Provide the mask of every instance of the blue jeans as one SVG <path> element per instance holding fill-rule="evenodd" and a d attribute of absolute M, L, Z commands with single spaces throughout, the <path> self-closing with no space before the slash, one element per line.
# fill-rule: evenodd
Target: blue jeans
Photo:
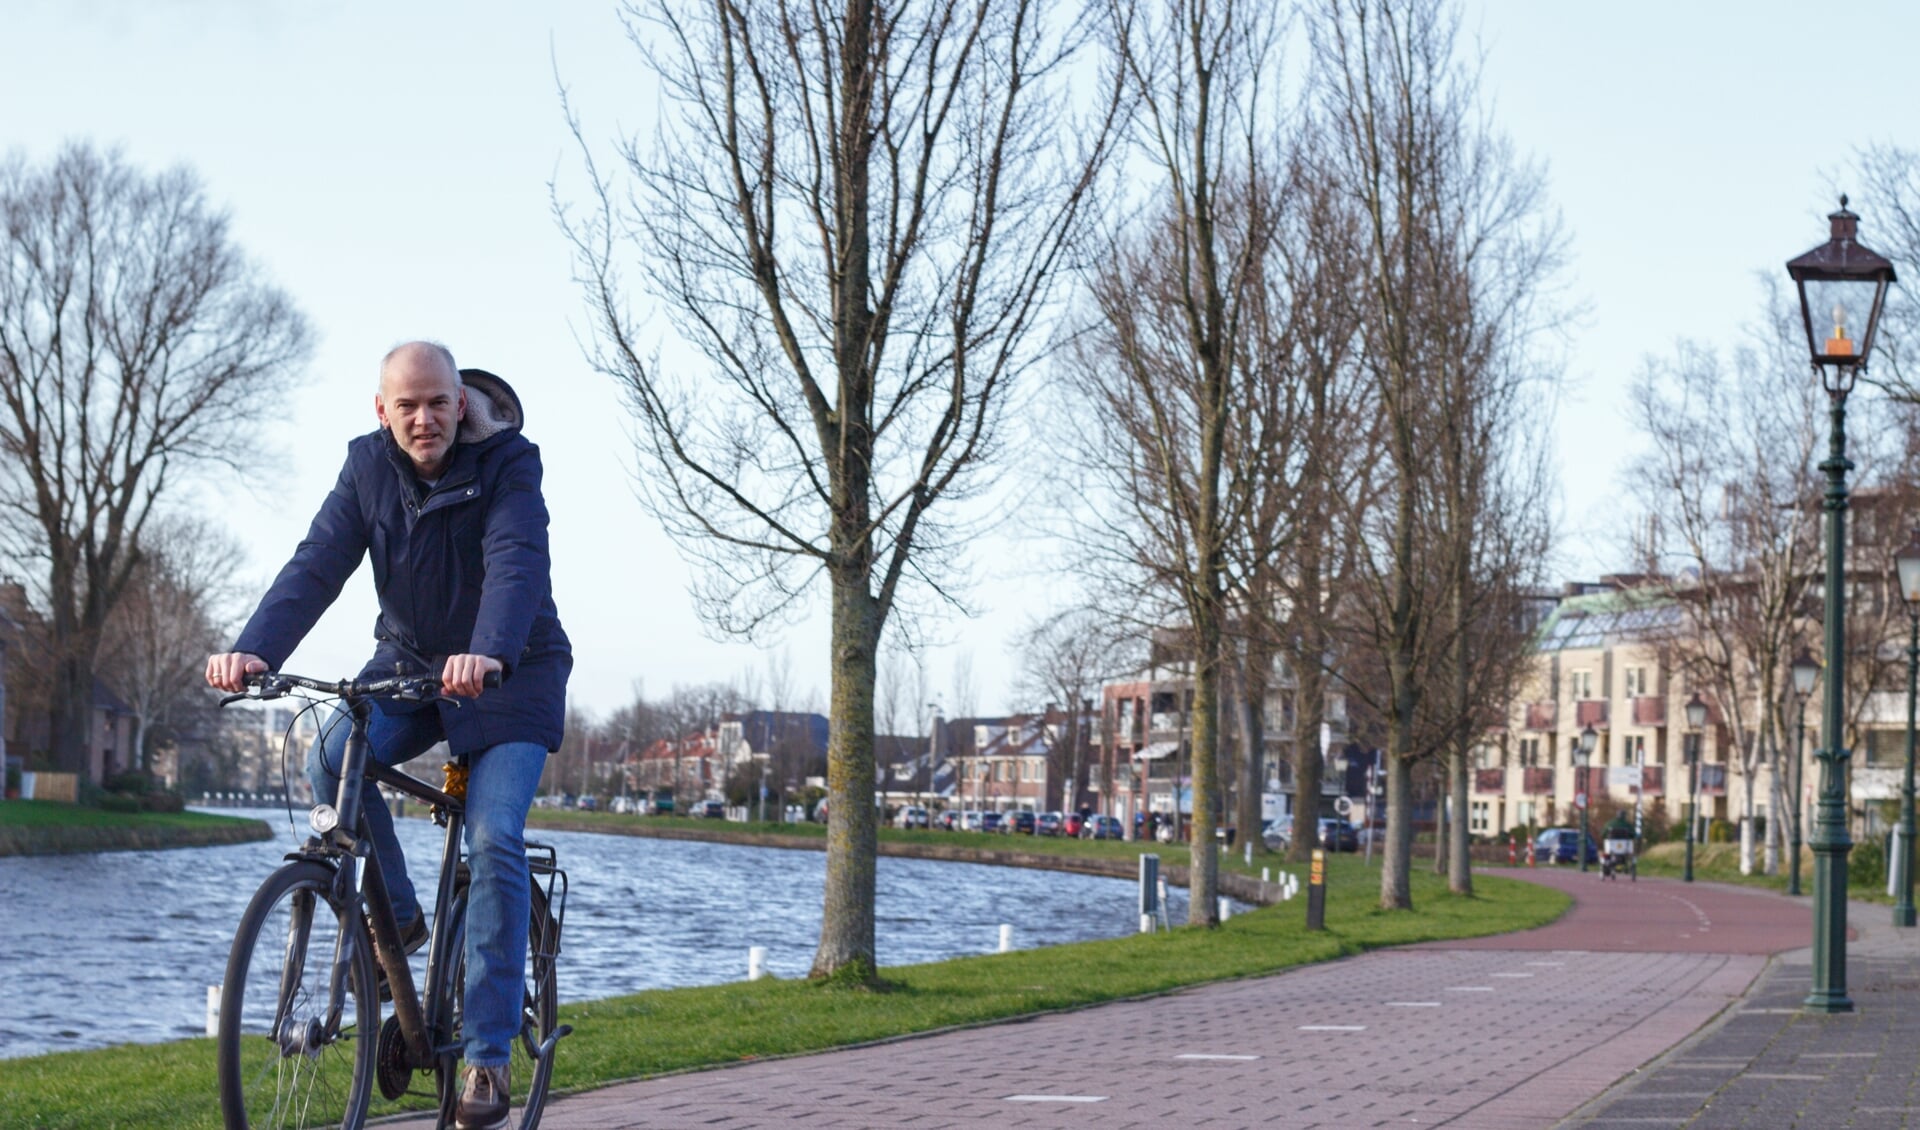
<path fill-rule="evenodd" d="M 524 844 L 525 821 L 546 763 L 547 751 L 539 742 L 512 742 L 495 745 L 470 758 L 465 817 L 467 856 L 471 875 L 465 924 L 464 1055 L 469 1066 L 497 1066 L 509 1063 L 511 1044 L 520 1031 L 530 912 L 529 874 Z M 403 929 L 422 914 L 388 810 L 371 781 L 365 781 L 360 804 L 398 921 Z M 368 730 L 370 758 L 390 766 L 410 761 L 444 738 L 437 712 L 430 709 L 403 715 L 388 715 L 374 708 Z M 307 774 L 318 800 L 334 804 L 352 720 L 345 712 L 336 708 L 308 753 Z"/>

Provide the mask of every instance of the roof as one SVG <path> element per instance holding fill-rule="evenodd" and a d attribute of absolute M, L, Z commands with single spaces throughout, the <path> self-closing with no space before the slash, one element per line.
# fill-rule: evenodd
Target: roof
<path fill-rule="evenodd" d="M 1684 613 L 1676 600 L 1663 592 L 1641 588 L 1580 595 L 1563 599 L 1542 623 L 1536 636 L 1535 650 L 1545 652 L 1606 646 L 1609 640 L 1624 638 L 1643 638 L 1666 635 L 1682 627 Z"/>

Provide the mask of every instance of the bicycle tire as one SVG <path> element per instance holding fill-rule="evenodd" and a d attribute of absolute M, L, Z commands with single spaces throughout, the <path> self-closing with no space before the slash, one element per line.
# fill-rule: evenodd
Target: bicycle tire
<path fill-rule="evenodd" d="M 524 977 L 521 1030 L 513 1045 L 510 1073 L 514 1106 L 520 1110 L 519 1130 L 536 1130 L 551 1081 L 551 1057 L 541 1061 L 537 1052 L 558 1026 L 556 974 L 559 924 L 552 918 L 544 890 L 534 881 L 530 890 L 529 957 Z M 434 992 L 446 994 L 455 1020 L 450 1045 L 457 1049 L 461 1044 L 460 1016 L 463 1006 L 465 971 L 464 933 L 468 891 L 463 883 L 454 900 L 454 915 L 448 936 L 454 960 L 445 962 Z M 440 1101 L 440 1129 L 447 1130 L 454 1125 L 453 1112 L 458 1099 L 460 1056 L 457 1052 L 439 1057 L 437 1067 Z"/>
<path fill-rule="evenodd" d="M 221 1106 L 227 1130 L 357 1130 L 365 1122 L 371 1097 L 380 1014 L 371 949 L 358 904 L 342 906 L 333 902 L 334 869 L 317 861 L 296 861 L 278 869 L 258 888 L 241 919 L 225 971 L 217 1026 L 216 1063 Z M 346 992 L 336 1030 L 329 1032 L 330 979 L 335 958 L 345 952 Z"/>

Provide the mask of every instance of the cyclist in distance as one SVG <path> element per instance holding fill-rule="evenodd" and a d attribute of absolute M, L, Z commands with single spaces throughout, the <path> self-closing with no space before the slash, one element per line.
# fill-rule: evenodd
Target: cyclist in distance
<path fill-rule="evenodd" d="M 469 764 L 466 835 L 471 882 L 466 922 L 463 1018 L 465 1073 L 455 1119 L 460 1130 L 495 1130 L 508 1122 L 510 1046 L 520 1029 L 530 898 L 523 828 L 549 753 L 561 744 L 571 651 L 551 594 L 548 526 L 539 450 L 521 434 L 522 406 L 508 385 L 490 372 L 458 369 L 448 348 L 419 340 L 398 345 L 383 359 L 375 405 L 378 430 L 351 440 L 342 471 L 307 532 L 229 652 L 208 658 L 206 681 L 225 692 L 241 692 L 249 675 L 280 668 L 370 552 L 379 605 L 375 651 L 362 677 L 438 673 L 446 694 L 469 700 L 460 705 L 379 701 L 369 723 L 370 758 L 391 766 L 416 757 L 441 740 Z M 370 779 L 365 786 L 363 810 L 409 953 L 429 934 L 388 813 Z M 324 724 L 307 758 L 308 776 L 320 803 L 334 800 L 351 722 L 339 711 Z M 501 686 L 482 695 L 483 678 L 500 671 Z"/>

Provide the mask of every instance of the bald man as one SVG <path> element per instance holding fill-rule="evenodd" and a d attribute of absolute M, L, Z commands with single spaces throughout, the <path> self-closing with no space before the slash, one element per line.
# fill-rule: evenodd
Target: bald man
<path fill-rule="evenodd" d="M 460 1130 L 495 1130 L 508 1124 L 509 1050 L 520 1029 L 530 898 L 523 829 L 548 753 L 560 746 L 572 652 L 551 595 L 546 513 L 539 450 L 521 434 L 522 405 L 505 381 L 480 369 L 459 369 L 446 346 L 418 340 L 397 346 L 383 359 L 374 407 L 379 428 L 350 442 L 344 468 L 303 539 L 229 652 L 209 657 L 205 678 L 214 687 L 237 693 L 249 674 L 279 669 L 369 554 L 379 601 L 375 651 L 361 677 L 438 673 L 448 694 L 471 700 L 461 706 L 380 702 L 369 726 L 370 757 L 389 766 L 412 759 L 443 739 L 469 768 L 466 835 L 471 880 L 465 935 L 464 1078 L 455 1121 Z M 428 930 L 387 810 L 370 781 L 363 784 L 361 810 L 409 952 L 426 941 Z M 351 719 L 337 710 L 308 753 L 307 772 L 318 802 L 334 802 Z M 489 672 L 503 673 L 499 688 L 481 692 Z"/>

